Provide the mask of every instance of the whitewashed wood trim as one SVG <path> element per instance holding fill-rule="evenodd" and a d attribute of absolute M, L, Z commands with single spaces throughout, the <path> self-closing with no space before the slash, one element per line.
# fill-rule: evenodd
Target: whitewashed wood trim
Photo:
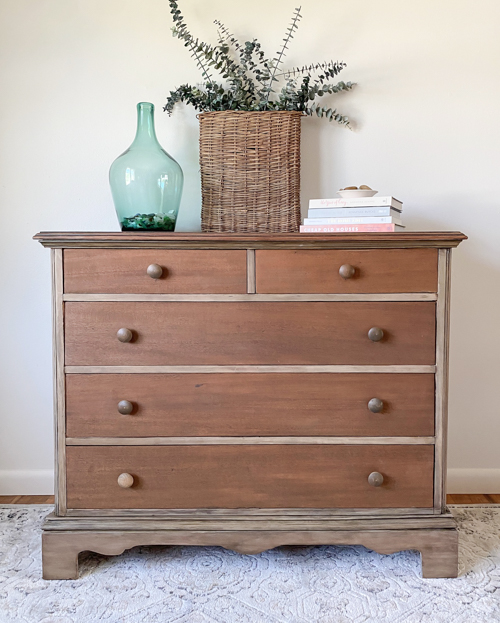
<path fill-rule="evenodd" d="M 53 333 L 53 365 L 54 395 L 54 422 L 55 444 L 55 507 L 57 515 L 64 515 L 66 511 L 66 472 L 65 391 L 64 358 L 64 305 L 62 300 L 63 290 L 63 251 L 59 249 L 51 249 L 52 277 L 52 311 Z"/>
<path fill-rule="evenodd" d="M 66 444 L 70 446 L 175 446 L 196 445 L 200 446 L 211 445 L 432 445 L 435 441 L 435 437 L 343 437 L 321 436 L 281 436 L 211 437 L 182 437 L 94 437 L 66 438 Z"/>
<path fill-rule="evenodd" d="M 436 301 L 438 296 L 434 293 L 399 293 L 377 294 L 260 294 L 250 293 L 250 289 L 255 287 L 255 273 L 247 279 L 248 294 L 104 294 L 64 294 L 62 299 L 66 302 L 403 302 Z"/>
<path fill-rule="evenodd" d="M 408 516 L 436 516 L 435 510 L 431 507 L 423 508 L 406 508 L 248 508 L 230 509 L 224 508 L 200 509 L 68 509 L 67 517 L 146 517 L 150 519 L 165 517 L 170 517 L 192 519 L 206 519 L 217 517 L 228 519 L 254 519 L 258 517 L 268 517 L 272 519 L 284 520 L 288 518 L 309 517 L 319 518 L 352 517 L 384 517 L 397 519 Z"/>
<path fill-rule="evenodd" d="M 439 249 L 438 254 L 438 296 L 436 308 L 436 368 L 435 385 L 436 389 L 435 398 L 435 434 L 436 438 L 435 453 L 434 505 L 436 509 L 443 510 L 446 504 L 447 431 L 448 409 L 448 382 L 449 348 L 450 296 L 451 274 L 451 249 Z"/>
<path fill-rule="evenodd" d="M 366 529 L 370 530 L 391 529 L 417 529 L 454 528 L 456 523 L 452 515 L 450 513 L 443 515 L 435 515 L 381 518 L 377 516 L 350 518 L 344 516 L 328 517 L 303 518 L 296 516 L 280 516 L 276 518 L 237 516 L 230 515 L 219 517 L 213 515 L 204 517 L 175 516 L 170 518 L 160 517 L 104 517 L 100 516 L 58 517 L 52 514 L 47 517 L 43 527 L 46 531 L 63 530 L 179 530 L 185 529 L 198 530 L 264 530 L 273 529 L 277 530 L 300 529 L 309 530 L 334 529 L 351 530 Z"/>
<path fill-rule="evenodd" d="M 256 290 L 256 264 L 255 249 L 247 249 L 247 294 L 255 294 Z"/>
<path fill-rule="evenodd" d="M 220 235 L 221 240 L 209 234 L 197 235 L 189 234 L 185 237 L 171 236 L 164 238 L 157 236 L 153 239 L 144 232 L 140 239 L 127 239 L 121 232 L 101 233 L 91 232 L 42 232 L 35 237 L 43 246 L 51 248 L 105 248 L 138 249 L 315 249 L 341 249 L 428 248 L 454 248 L 466 237 L 458 232 L 408 232 L 401 234 L 363 234 L 341 235 L 301 234 L 290 237 L 286 234 L 277 235 L 269 234 L 262 234 L 243 236 L 236 234 Z"/>
<path fill-rule="evenodd" d="M 171 373 L 175 374 L 224 373 L 402 373 L 406 374 L 411 373 L 434 374 L 437 366 L 431 365 L 381 365 L 377 366 L 369 365 L 286 365 L 282 366 L 274 365 L 228 365 L 226 366 L 65 366 L 65 372 L 69 374 L 154 374 Z"/>

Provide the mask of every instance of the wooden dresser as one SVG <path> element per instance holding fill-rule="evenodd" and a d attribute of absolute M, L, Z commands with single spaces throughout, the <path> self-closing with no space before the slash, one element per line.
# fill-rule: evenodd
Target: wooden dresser
<path fill-rule="evenodd" d="M 423 577 L 452 577 L 457 575 L 457 534 L 455 522 L 445 505 L 448 339 L 451 249 L 466 237 L 456 232 L 369 234 L 234 235 L 141 233 L 40 233 L 34 238 L 52 249 L 53 288 L 56 467 L 56 508 L 45 522 L 43 534 L 43 574 L 46 579 L 77 578 L 79 551 L 118 554 L 136 545 L 161 544 L 217 545 L 244 553 L 255 553 L 284 544 L 360 544 L 383 554 L 412 548 L 421 551 Z"/>

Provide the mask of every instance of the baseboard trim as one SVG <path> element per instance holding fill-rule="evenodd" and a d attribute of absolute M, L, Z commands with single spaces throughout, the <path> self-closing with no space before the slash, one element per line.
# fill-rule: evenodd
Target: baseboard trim
<path fill-rule="evenodd" d="M 53 495 L 54 491 L 54 474 L 52 469 L 45 470 L 0 470 L 0 495 Z"/>
<path fill-rule="evenodd" d="M 449 468 L 448 472 L 447 493 L 452 494 L 496 494 L 500 493 L 500 468 L 496 469 L 454 468 Z"/>
<path fill-rule="evenodd" d="M 0 495 L 54 495 L 54 478 L 52 470 L 0 470 Z M 449 468 L 448 473 L 448 481 L 447 492 L 451 494 L 496 494 L 500 493 L 500 469 Z"/>

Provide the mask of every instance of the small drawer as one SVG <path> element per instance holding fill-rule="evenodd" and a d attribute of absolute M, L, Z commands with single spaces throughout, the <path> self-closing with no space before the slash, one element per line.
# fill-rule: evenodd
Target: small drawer
<path fill-rule="evenodd" d="M 381 249 L 379 250 L 256 250 L 256 293 L 343 293 L 347 294 L 376 293 L 437 293 L 437 249 Z"/>
<path fill-rule="evenodd" d="M 65 249 L 64 254 L 64 293 L 152 294 L 177 293 L 211 293 L 215 294 L 236 293 L 245 293 L 247 288 L 246 269 L 246 250 L 182 250 L 142 249 Z"/>
<path fill-rule="evenodd" d="M 435 302 L 223 302 L 67 302 L 65 306 L 65 364 L 71 366 L 220 365 L 338 365 L 433 365 L 435 361 Z"/>
<path fill-rule="evenodd" d="M 69 509 L 218 508 L 368 508 L 433 507 L 433 481 L 434 447 L 430 445 L 400 445 L 380 446 L 358 445 L 202 445 L 196 446 L 105 446 L 99 447 L 67 446 L 67 501 Z M 382 485 L 379 476 L 373 480 L 374 472 L 382 476 Z"/>
<path fill-rule="evenodd" d="M 69 438 L 101 437 L 250 436 L 354 436 L 380 437 L 401 436 L 432 436 L 434 432 L 434 374 L 325 374 L 280 373 L 274 374 L 247 373 L 229 374 L 184 374 L 69 374 L 66 378 L 66 431 Z"/>

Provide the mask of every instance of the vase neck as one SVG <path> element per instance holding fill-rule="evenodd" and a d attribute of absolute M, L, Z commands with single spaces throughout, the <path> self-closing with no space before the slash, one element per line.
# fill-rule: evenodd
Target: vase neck
<path fill-rule="evenodd" d="M 137 129 L 135 138 L 133 142 L 132 146 L 138 146 L 154 143 L 158 144 L 158 142 L 155 131 L 154 120 L 154 106 L 152 103 L 142 102 L 137 104 Z"/>

